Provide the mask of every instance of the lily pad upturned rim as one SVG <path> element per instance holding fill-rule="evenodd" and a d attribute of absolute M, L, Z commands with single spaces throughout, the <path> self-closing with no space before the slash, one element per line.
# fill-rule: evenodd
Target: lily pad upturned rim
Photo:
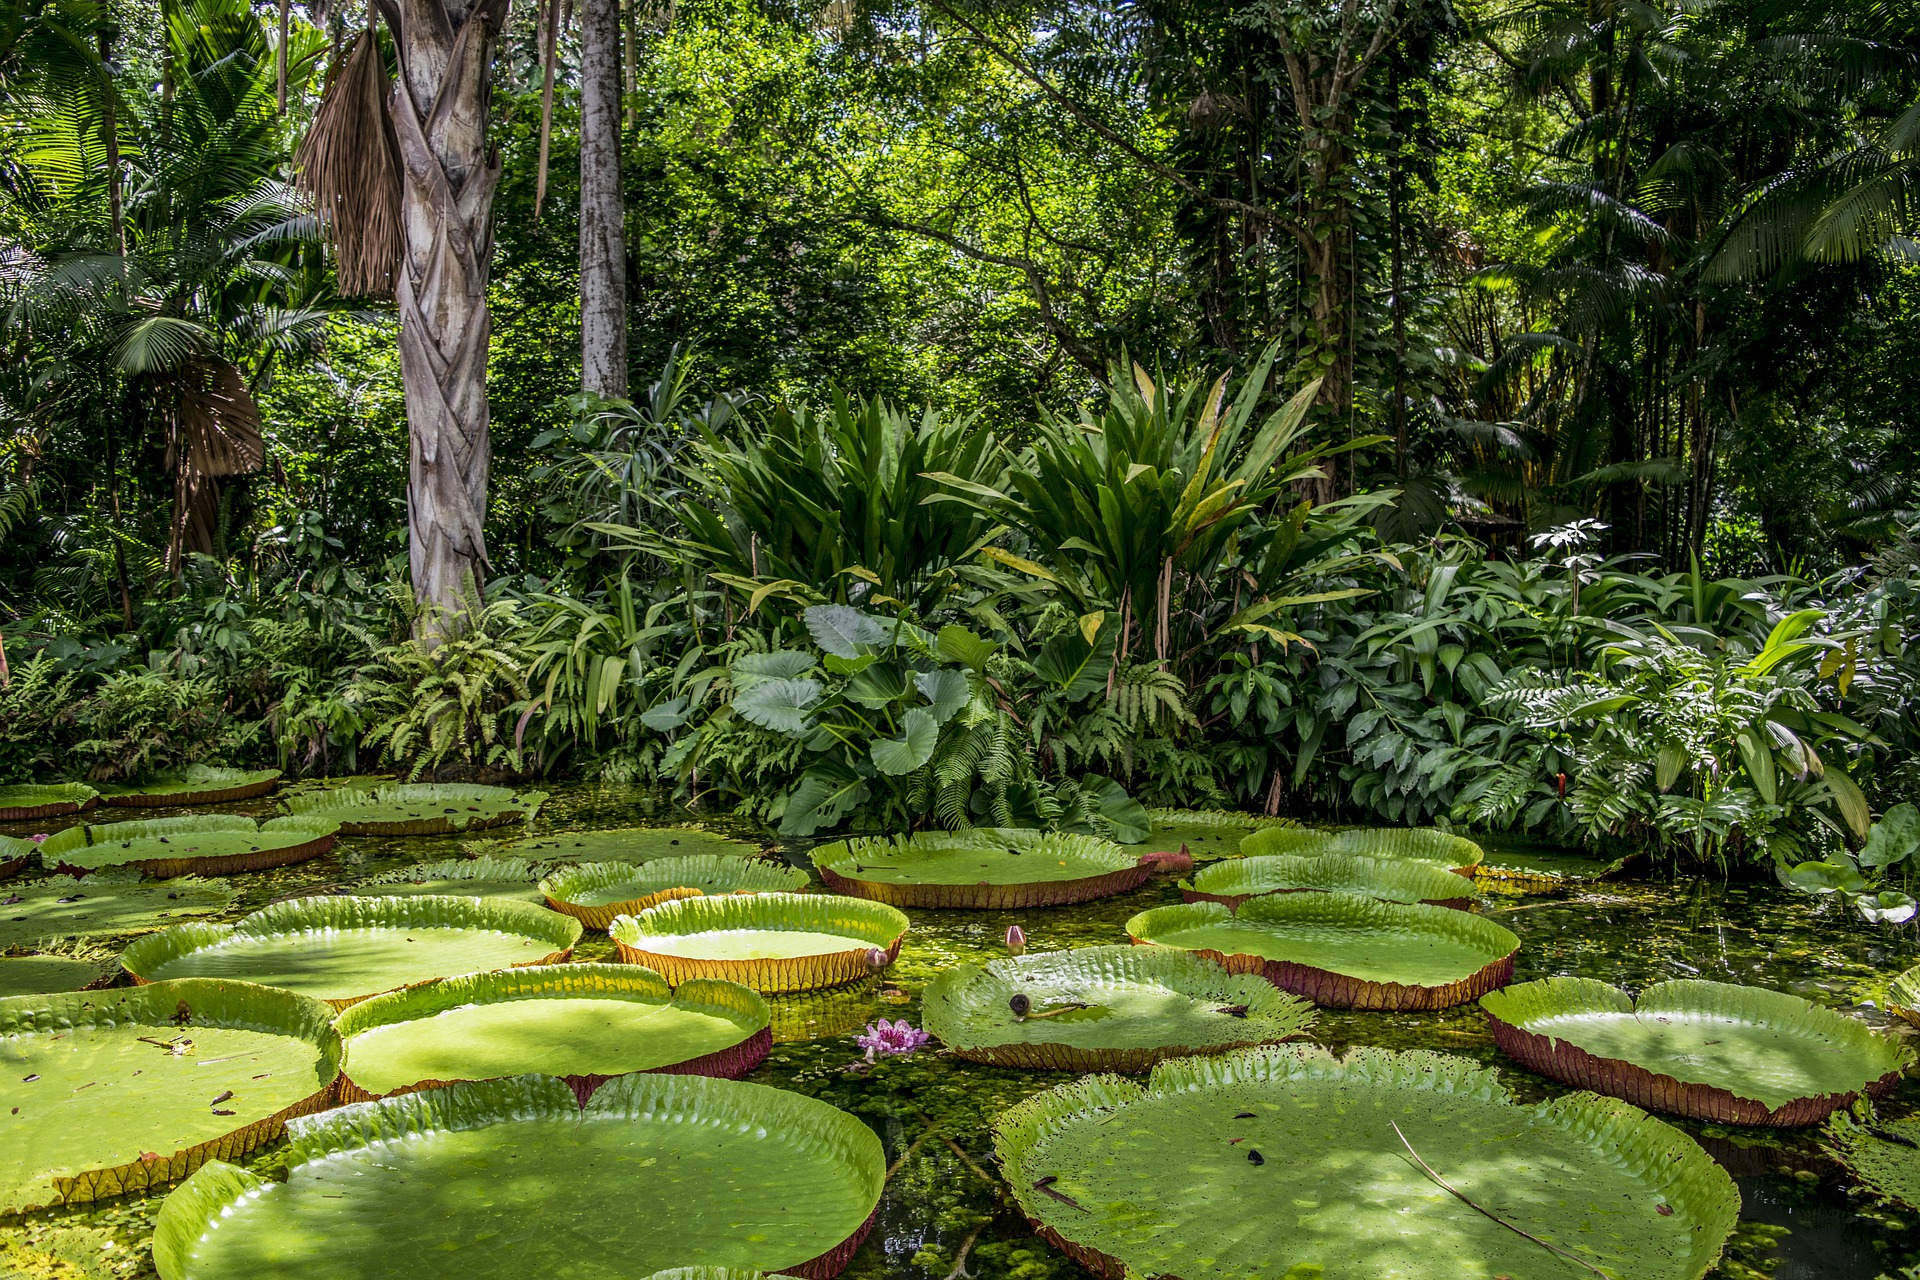
<path fill-rule="evenodd" d="M 553 952 L 510 968 L 562 963 L 569 958 L 583 931 L 577 921 L 523 901 L 440 895 L 367 896 L 317 895 L 270 904 L 231 924 L 185 923 L 137 938 L 120 954 L 121 967 L 137 985 L 151 982 L 142 973 L 240 934 L 261 937 L 326 929 L 377 928 L 482 928 L 514 933 L 553 946 Z M 443 981 L 447 974 L 350 996 L 324 998 L 322 1002 L 340 1011 L 376 994 Z"/>
<path fill-rule="evenodd" d="M 805 1136 L 823 1155 L 854 1171 L 870 1210 L 852 1234 L 818 1256 L 780 1272 L 813 1280 L 831 1280 L 846 1267 L 873 1227 L 886 1177 L 886 1159 L 878 1138 L 865 1123 L 821 1100 L 769 1086 L 700 1076 L 639 1073 L 613 1079 L 582 1105 L 572 1090 L 554 1077 L 532 1075 L 462 1084 L 338 1108 L 288 1125 L 287 1169 L 296 1174 L 301 1165 L 438 1131 L 483 1128 L 492 1123 L 545 1119 L 574 1124 L 598 1115 L 642 1119 L 721 1116 L 740 1126 Z M 246 1169 L 211 1161 L 166 1199 L 155 1222 L 153 1257 L 162 1280 L 185 1280 L 192 1248 L 216 1218 L 267 1183 Z"/>
<path fill-rule="evenodd" d="M 856 981 L 892 964 L 911 924 L 906 916 L 894 907 L 865 899 L 819 894 L 768 893 L 764 894 L 681 898 L 615 920 L 609 930 L 621 962 L 652 968 L 674 986 L 697 977 L 731 980 L 768 994 L 819 989 Z M 647 950 L 646 939 L 728 929 L 791 930 L 830 933 L 862 940 L 867 946 L 824 954 L 770 959 L 704 959 L 678 956 Z M 874 951 L 884 957 L 881 963 L 868 963 Z"/>
<path fill-rule="evenodd" d="M 645 863 L 595 862 L 559 867 L 540 879 L 537 887 L 551 909 L 577 918 L 590 929 L 607 930 L 620 915 L 632 915 L 664 902 L 686 896 L 707 895 L 707 891 L 693 883 L 734 882 L 726 893 L 803 892 L 811 885 L 804 871 L 782 863 L 717 854 L 691 854 L 650 860 Z M 596 906 L 573 901 L 573 895 L 626 884 L 656 887 L 626 899 Z"/>
<path fill-rule="evenodd" d="M 1198 954 L 1168 949 L 1113 945 L 996 959 L 984 965 L 961 965 L 939 973 L 922 994 L 922 1026 L 961 1058 L 990 1065 L 1034 1070 L 1139 1073 L 1171 1058 L 1226 1052 L 1262 1044 L 1274 1044 L 1304 1033 L 1313 1024 L 1313 1008 L 1255 975 L 1234 975 Z M 969 1018 L 967 997 L 976 986 L 989 1005 L 1003 1014 L 1024 977 L 1027 986 L 1049 978 L 1082 979 L 1089 987 L 1107 983 L 1153 984 L 1225 1006 L 1244 1006 L 1244 1016 L 1222 1018 L 1222 1030 L 1246 1029 L 1244 1034 L 1206 1044 L 1160 1043 L 1096 1048 L 1065 1043 L 997 1039 L 992 1028 Z"/>
<path fill-rule="evenodd" d="M 39 846 L 35 841 L 0 835 L 0 880 L 6 879 L 25 869 L 38 854 Z"/>
<path fill-rule="evenodd" d="M 53 1179 L 54 1205 L 79 1203 L 157 1187 L 186 1177 L 209 1161 L 238 1159 L 279 1137 L 293 1118 L 327 1110 L 336 1103 L 342 1040 L 332 1025 L 332 1013 L 324 1003 L 280 989 L 227 979 L 187 978 L 127 988 L 0 998 L 0 1036 L 133 1022 L 177 1032 L 179 1007 L 184 1002 L 201 1024 L 287 1034 L 309 1041 L 317 1051 L 318 1074 L 325 1080 L 317 1092 L 271 1115 L 252 1119 L 221 1136 L 169 1153 Z"/>
<path fill-rule="evenodd" d="M 283 775 L 280 769 L 246 770 L 193 765 L 176 775 L 162 775 L 144 782 L 115 785 L 101 789 L 101 800 L 105 805 L 119 807 L 180 807 L 241 801 L 269 794 L 277 785 Z"/>
<path fill-rule="evenodd" d="M 100 793 L 87 784 L 70 782 L 50 784 L 20 784 L 0 786 L 0 821 L 27 821 L 68 815 L 92 809 L 100 803 Z"/>
<path fill-rule="evenodd" d="M 509 788 L 478 784 L 442 783 L 383 783 L 371 786 L 352 786 L 287 796 L 285 803 L 291 813 L 323 816 L 338 821 L 342 834 L 353 836 L 388 836 L 450 834 L 532 821 L 549 794 L 537 790 L 521 792 Z M 429 816 L 382 818 L 368 816 L 367 810 L 411 805 L 440 807 L 443 812 Z M 447 815 L 443 810 L 452 803 L 478 802 L 500 806 L 492 812 Z"/>
<path fill-rule="evenodd" d="M 452 858 L 414 863 L 356 881 L 347 889 L 351 896 L 382 896 L 382 886 L 460 880 L 524 883 L 531 892 L 547 869 L 547 864 L 516 858 L 483 857 L 476 858 Z M 451 896 L 469 896 L 460 892 Z"/>
<path fill-rule="evenodd" d="M 1177 1059 L 1158 1065 L 1144 1084 L 1111 1075 L 1087 1077 L 1032 1096 L 1000 1115 L 993 1128 L 994 1149 L 1015 1201 L 1037 1232 L 1104 1280 L 1121 1280 L 1130 1273 L 1125 1260 L 1076 1242 L 1046 1220 L 1055 1209 L 1024 1162 L 1040 1142 L 1074 1122 L 1108 1123 L 1130 1104 L 1159 1095 L 1270 1081 L 1357 1081 L 1369 1087 L 1477 1095 L 1493 1106 L 1506 1106 L 1604 1141 L 1614 1157 L 1637 1168 L 1660 1187 L 1667 1202 L 1701 1222 L 1700 1245 L 1688 1261 L 1691 1278 L 1700 1280 L 1715 1264 L 1740 1215 L 1740 1195 L 1730 1176 L 1686 1134 L 1618 1100 L 1580 1092 L 1528 1106 L 1516 1102 L 1494 1072 L 1470 1060 L 1429 1051 L 1398 1051 L 1360 1046 L 1339 1057 L 1318 1046 L 1284 1045 L 1255 1048 L 1217 1057 Z"/>
<path fill-rule="evenodd" d="M 739 1023 L 746 1032 L 736 1045 L 649 1070 L 654 1073 L 704 1075 L 735 1080 L 759 1066 L 771 1052 L 771 1010 L 758 992 L 734 982 L 696 978 L 675 990 L 656 972 L 642 966 L 585 962 L 526 967 L 466 974 L 370 997 L 337 1014 L 334 1025 L 345 1047 L 346 1064 L 340 1078 L 340 1102 L 361 1102 L 468 1082 L 463 1079 L 428 1079 L 381 1094 L 369 1092 L 352 1079 L 351 1038 L 376 1027 L 417 1020 L 466 1006 L 562 996 L 617 999 L 634 996 L 699 1006 Z M 569 1084 L 582 1107 L 601 1086 L 619 1076 L 599 1074 L 563 1074 L 555 1077 Z"/>
<path fill-rule="evenodd" d="M 1002 910 L 1068 905 L 1109 897 L 1138 887 L 1152 877 L 1159 863 L 1098 837 L 1068 833 L 982 829 L 975 832 L 930 832 L 901 837 L 857 837 L 820 846 L 811 852 L 811 860 L 830 890 L 903 908 Z M 1021 854 L 1063 853 L 1071 860 L 1098 869 L 1092 873 L 1031 882 L 901 883 L 862 877 L 860 857 L 884 854 L 894 858 L 977 846 L 985 852 L 1003 851 L 1010 844 L 1025 844 Z"/>
<path fill-rule="evenodd" d="M 1520 939 L 1505 927 L 1483 917 L 1446 908 L 1383 902 L 1349 894 L 1309 893 L 1254 897 L 1236 911 L 1213 902 L 1151 908 L 1130 918 L 1125 928 L 1133 942 L 1155 945 L 1154 931 L 1236 919 L 1277 925 L 1295 921 L 1387 930 L 1408 928 L 1438 934 L 1479 946 L 1489 957 L 1487 963 L 1465 978 L 1440 985 L 1362 979 L 1311 965 L 1241 953 L 1230 955 L 1206 948 L 1196 951 L 1236 973 L 1258 973 L 1282 990 L 1304 996 L 1320 1007 L 1380 1010 L 1432 1010 L 1453 1007 L 1504 986 L 1511 978 Z"/>
<path fill-rule="evenodd" d="M 40 846 L 43 864 L 63 874 L 84 876 L 107 867 L 132 867 L 157 878 L 191 875 L 233 874 L 292 865 L 325 855 L 335 844 L 339 826 L 330 820 L 306 816 L 277 817 L 257 824 L 253 818 L 236 815 L 185 815 L 102 824 L 74 825 L 50 836 Z M 161 840 L 213 833 L 252 834 L 258 837 L 281 837 L 280 841 L 262 840 L 257 848 L 237 854 L 134 857 L 109 857 L 104 851 L 137 840 Z"/>
<path fill-rule="evenodd" d="M 1378 859 L 1363 855 L 1330 853 L 1257 855 L 1213 862 L 1197 870 L 1190 881 L 1180 883 L 1184 902 L 1216 902 L 1235 909 L 1250 898 L 1278 893 L 1326 891 L 1352 893 L 1389 902 L 1415 903 L 1464 910 L 1470 906 L 1472 885 L 1459 876 L 1422 862 L 1399 859 Z"/>
<path fill-rule="evenodd" d="M 1646 987 L 1637 999 L 1605 982 L 1583 977 L 1556 977 L 1517 985 L 1483 996 L 1480 1002 L 1500 1051 L 1534 1072 L 1570 1085 L 1618 1097 L 1646 1109 L 1727 1124 L 1784 1128 L 1817 1124 L 1864 1093 L 1878 1099 L 1895 1088 L 1914 1056 L 1911 1050 L 1854 1019 L 1790 994 L 1766 989 L 1694 979 L 1671 980 Z M 1598 1056 L 1572 1043 L 1529 1028 L 1536 1021 L 1582 1012 L 1655 1013 L 1706 1013 L 1759 1022 L 1814 1024 L 1822 1034 L 1838 1037 L 1857 1049 L 1866 1068 L 1859 1088 L 1847 1092 L 1804 1096 L 1774 1106 L 1702 1080 L 1685 1080 L 1637 1061 Z"/>
<path fill-rule="evenodd" d="M 1241 842 L 1241 853 L 1246 856 L 1331 852 L 1422 861 L 1444 866 L 1460 875 L 1470 877 L 1486 856 L 1480 844 L 1438 828 L 1354 828 L 1332 831 L 1295 827 L 1255 831 Z"/>

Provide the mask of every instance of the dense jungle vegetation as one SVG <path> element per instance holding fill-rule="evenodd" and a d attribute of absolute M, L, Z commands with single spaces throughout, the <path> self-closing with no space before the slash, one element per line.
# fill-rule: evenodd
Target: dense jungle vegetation
<path fill-rule="evenodd" d="M 1447 824 L 1763 872 L 1904 920 L 1920 765 L 1920 9 L 1886 0 L 1220 0 L 994 3 L 977 0 L 589 0 L 481 8 L 498 47 L 467 83 L 483 130 L 431 161 L 465 177 L 417 204 L 418 130 L 339 123 L 420 69 L 361 6 L 330 0 L 5 0 L 0 6 L 0 639 L 0 782 L 125 779 L 198 762 L 441 778 L 571 774 L 652 786 L 801 835 L 981 822 L 1143 835 L 1144 806 L 1218 807 L 1392 824 Z M 349 206 L 388 191 L 410 282 L 351 238 Z M 420 478 L 433 441 L 459 441 L 462 496 Z M 470 308 L 455 337 L 421 346 L 442 294 Z"/>

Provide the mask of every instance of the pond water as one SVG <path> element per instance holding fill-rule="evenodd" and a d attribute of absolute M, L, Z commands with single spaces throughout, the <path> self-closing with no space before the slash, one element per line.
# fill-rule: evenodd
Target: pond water
<path fill-rule="evenodd" d="M 930 1049 L 865 1068 L 853 1035 L 877 1017 L 919 1019 L 918 994 L 941 969 L 1002 956 L 1006 929 L 1021 924 L 1032 952 L 1125 941 L 1124 921 L 1139 910 L 1180 900 L 1165 878 L 1129 894 L 1081 906 L 999 912 L 909 910 L 914 924 L 897 963 L 878 980 L 813 996 L 774 997 L 776 1045 L 752 1080 L 810 1094 L 863 1117 L 880 1134 L 894 1167 L 875 1230 L 846 1273 L 850 1280 L 1063 1280 L 1085 1273 L 1035 1237 L 1006 1199 L 991 1159 L 990 1124 L 1004 1107 L 1068 1078 L 975 1066 Z M 1697 977 L 1783 989 L 1885 1026 L 1886 982 L 1920 954 L 1913 930 L 1866 926 L 1772 885 L 1631 879 L 1495 900 L 1485 911 L 1522 937 L 1515 981 L 1575 973 L 1634 988 L 1668 978 Z M 1814 1130 L 1781 1134 L 1677 1121 L 1735 1176 L 1744 1198 L 1743 1224 L 1716 1276 L 1729 1280 L 1871 1280 L 1920 1266 L 1920 1218 L 1877 1207 L 1857 1194 Z M 0 1220 L 0 1277 L 92 1277 L 151 1275 L 146 1249 L 162 1193 Z M 1445 1051 L 1498 1067 L 1514 1092 L 1535 1099 L 1560 1089 L 1501 1059 L 1476 1004 L 1436 1013 L 1321 1012 L 1313 1038 L 1336 1051 L 1355 1044 Z M 404 866 L 483 850 L 468 837 L 343 838 L 329 856 L 300 866 L 232 878 L 241 896 L 225 919 L 276 901 Z M 534 826 L 539 835 L 691 818 L 629 789 L 561 784 Z M 1894 1117 L 1920 1112 L 1920 1081 L 1909 1079 L 1881 1109 Z M 610 960 L 613 947 L 604 933 L 588 932 L 576 956 Z M 271 1147 L 245 1162 L 264 1171 L 279 1158 Z M 236 812 L 271 813 L 269 801 L 227 807 Z M 805 848 L 789 847 L 783 856 L 804 867 Z"/>

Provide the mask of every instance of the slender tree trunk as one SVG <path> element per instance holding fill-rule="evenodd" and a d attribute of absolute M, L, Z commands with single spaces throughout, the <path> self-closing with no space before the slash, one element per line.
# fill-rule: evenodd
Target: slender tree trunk
<path fill-rule="evenodd" d="M 442 0 L 396 0 L 383 6 L 399 50 L 400 72 L 389 103 L 402 163 L 403 250 L 395 290 L 400 320 L 399 348 L 411 439 L 409 487 L 410 565 L 416 597 L 429 608 L 422 628 L 428 636 L 459 625 L 454 619 L 466 592 L 478 593 L 488 566 L 484 537 L 490 446 L 486 378 L 491 319 L 486 294 L 492 249 L 491 206 L 501 173 L 498 154 L 487 151 L 491 62 L 509 0 L 482 0 L 470 8 Z"/>
<path fill-rule="evenodd" d="M 624 226 L 625 211 L 621 169 L 621 32 L 619 0 L 581 0 L 581 106 L 579 247 L 581 282 L 582 387 L 607 396 L 626 396 L 628 388 Z"/>

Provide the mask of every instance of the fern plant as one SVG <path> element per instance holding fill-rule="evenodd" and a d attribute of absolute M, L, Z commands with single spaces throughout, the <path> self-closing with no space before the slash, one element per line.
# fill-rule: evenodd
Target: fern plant
<path fill-rule="evenodd" d="M 416 637 L 382 648 L 356 678 L 346 696 L 368 726 L 361 745 L 381 750 L 382 759 L 414 780 L 453 761 L 468 766 L 503 765 L 516 773 L 523 768 L 522 736 L 525 714 L 515 710 L 528 699 L 528 652 L 509 638 L 517 623 L 518 605 L 506 600 L 482 607 L 473 601 L 464 628 L 440 630 L 435 644 Z"/>

